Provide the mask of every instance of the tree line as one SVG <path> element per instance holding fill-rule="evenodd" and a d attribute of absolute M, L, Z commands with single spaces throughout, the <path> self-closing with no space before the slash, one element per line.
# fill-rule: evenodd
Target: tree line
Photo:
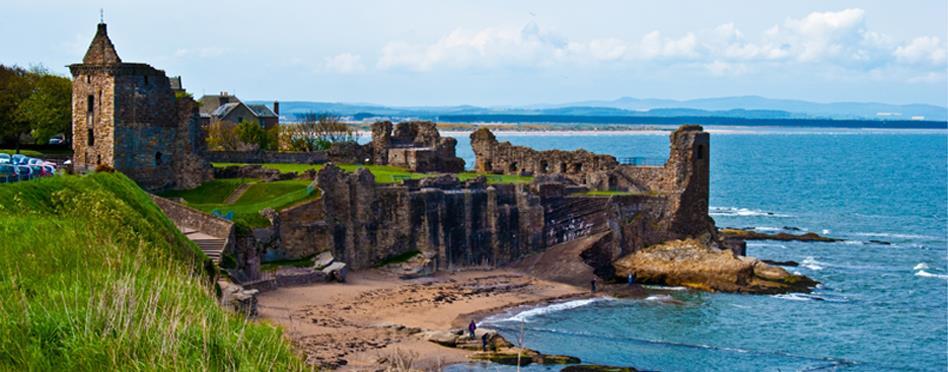
<path fill-rule="evenodd" d="M 328 150 L 333 143 L 352 142 L 358 142 L 358 132 L 342 121 L 337 115 L 326 113 L 317 113 L 311 112 L 299 115 L 300 123 L 281 124 L 270 129 L 265 129 L 256 122 L 245 120 L 237 124 L 225 121 L 214 121 L 207 127 L 207 141 L 208 149 L 212 151 L 251 151 L 258 150 L 308 152 L 324 150 Z"/>
<path fill-rule="evenodd" d="M 16 66 L 0 65 L 0 143 L 11 145 L 19 150 L 22 143 L 46 144 L 52 136 L 63 134 L 68 142 L 71 138 L 71 104 L 72 88 L 70 79 L 51 73 L 42 66 L 33 67 L 26 69 Z"/>

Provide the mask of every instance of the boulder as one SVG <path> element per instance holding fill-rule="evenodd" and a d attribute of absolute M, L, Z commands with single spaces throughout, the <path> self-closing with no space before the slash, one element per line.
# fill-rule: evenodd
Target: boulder
<path fill-rule="evenodd" d="M 313 268 L 316 270 L 322 270 L 324 269 L 334 262 L 334 258 L 331 252 L 327 251 L 318 254 L 314 260 L 314 264 Z"/>
<path fill-rule="evenodd" d="M 322 269 L 322 272 L 326 274 L 328 278 L 330 278 L 338 282 L 343 283 L 346 281 L 346 277 L 348 273 L 348 269 L 346 264 L 341 262 L 334 262 Z"/>
<path fill-rule="evenodd" d="M 459 336 L 453 332 L 449 331 L 433 331 L 435 332 L 430 332 L 427 336 L 428 341 L 444 346 L 454 348 L 457 344 L 458 338 Z"/>
<path fill-rule="evenodd" d="M 256 296 L 259 291 L 255 289 L 247 290 L 237 284 L 224 280 L 218 280 L 218 286 L 220 289 L 220 303 L 225 306 L 239 313 L 249 316 L 256 316 L 257 312 L 257 301 Z"/>
<path fill-rule="evenodd" d="M 737 256 L 730 250 L 720 250 L 709 246 L 704 242 L 694 239 L 670 241 L 645 248 L 616 260 L 613 264 L 617 277 L 624 278 L 631 272 L 639 283 L 683 286 L 701 290 L 768 294 L 794 292 L 810 292 L 817 282 L 804 276 L 791 274 L 781 268 L 769 265 L 753 257 Z"/>

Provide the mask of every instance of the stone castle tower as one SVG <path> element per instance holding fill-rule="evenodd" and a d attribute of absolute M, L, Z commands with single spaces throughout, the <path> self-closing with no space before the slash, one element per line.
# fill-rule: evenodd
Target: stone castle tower
<path fill-rule="evenodd" d="M 202 156 L 204 138 L 195 102 L 189 97 L 176 95 L 164 71 L 156 69 L 145 63 L 123 63 L 107 33 L 106 24 L 101 23 L 81 63 L 68 66 L 73 76 L 72 112 L 73 116 L 73 161 L 75 169 L 85 172 L 101 165 L 107 165 L 127 175 L 145 189 L 154 190 L 170 188 L 192 188 L 212 177 L 210 165 Z"/>

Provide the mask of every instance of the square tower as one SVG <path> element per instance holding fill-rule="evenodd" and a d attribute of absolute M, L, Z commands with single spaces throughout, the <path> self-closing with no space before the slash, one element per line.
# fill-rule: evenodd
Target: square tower
<path fill-rule="evenodd" d="M 191 186 L 208 178 L 209 164 L 201 158 L 203 139 L 195 102 L 185 95 L 176 95 L 165 73 L 146 64 L 122 62 L 108 36 L 106 24 L 100 23 L 82 63 L 69 65 L 73 78 L 72 112 L 73 116 L 73 161 L 75 169 L 85 172 L 103 164 L 125 174 L 145 188 L 153 190 L 166 188 Z M 190 172 L 201 173 L 194 177 L 179 171 L 186 168 Z"/>

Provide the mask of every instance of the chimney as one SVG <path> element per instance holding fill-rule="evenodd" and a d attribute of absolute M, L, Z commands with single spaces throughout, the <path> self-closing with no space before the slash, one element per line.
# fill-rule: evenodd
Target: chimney
<path fill-rule="evenodd" d="M 279 107 L 279 103 L 278 101 L 274 101 L 273 104 L 273 112 L 279 117 L 280 112 Z"/>

